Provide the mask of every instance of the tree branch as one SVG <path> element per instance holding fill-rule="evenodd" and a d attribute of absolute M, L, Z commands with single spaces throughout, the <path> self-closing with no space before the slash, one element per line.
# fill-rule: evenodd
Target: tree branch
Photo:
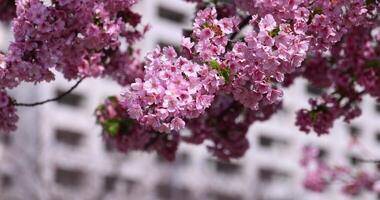
<path fill-rule="evenodd" d="M 357 161 L 363 163 L 369 163 L 380 164 L 380 160 L 375 160 L 367 159 L 357 158 Z"/>
<path fill-rule="evenodd" d="M 33 107 L 45 104 L 51 102 L 58 101 L 60 100 L 69 94 L 75 89 L 79 86 L 79 84 L 87 77 L 83 77 L 79 79 L 76 84 L 72 86 L 69 90 L 63 93 L 56 97 L 42 101 L 38 102 L 30 103 L 19 103 L 15 101 L 13 103 L 14 106 L 23 107 Z"/>

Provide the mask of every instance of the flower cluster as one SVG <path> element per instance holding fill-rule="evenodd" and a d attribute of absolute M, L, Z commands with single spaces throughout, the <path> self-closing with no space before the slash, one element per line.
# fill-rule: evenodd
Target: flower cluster
<path fill-rule="evenodd" d="M 229 96 L 221 95 L 216 98 L 215 101 L 205 114 L 198 118 L 189 120 L 188 119 L 187 126 L 191 131 L 191 135 L 182 137 L 184 141 L 195 144 L 200 144 L 206 141 L 211 142 L 207 147 L 210 152 L 219 159 L 228 160 L 242 157 L 249 148 L 249 143 L 246 135 L 249 127 L 254 122 L 267 120 L 276 111 L 280 108 L 280 104 L 275 104 L 264 107 L 261 111 L 253 111 L 244 107 L 244 106 Z"/>
<path fill-rule="evenodd" d="M 16 109 L 12 104 L 12 100 L 3 89 L 0 89 L 0 130 L 4 132 L 8 132 L 16 130 L 16 124 L 18 120 L 18 116 L 16 114 Z"/>
<path fill-rule="evenodd" d="M 162 157 L 168 160 L 174 160 L 176 151 L 178 144 L 179 135 L 177 134 L 167 135 L 156 132 L 151 129 L 141 126 L 137 121 L 130 119 L 120 104 L 119 100 L 115 97 L 109 97 L 105 102 L 105 103 L 97 108 L 95 114 L 97 119 L 97 123 L 101 125 L 103 129 L 103 139 L 118 150 L 125 153 L 138 150 L 141 151 L 154 151 Z"/>
<path fill-rule="evenodd" d="M 308 132 L 312 129 L 319 134 L 327 134 L 332 126 L 335 120 L 341 117 L 347 122 L 360 115 L 361 111 L 359 105 L 363 95 L 368 94 L 377 99 L 380 99 L 380 92 L 379 88 L 380 80 L 380 72 L 379 68 L 380 64 L 380 56 L 379 33 L 374 33 L 370 27 L 363 27 L 353 30 L 344 36 L 340 43 L 332 47 L 329 55 L 319 53 L 309 57 L 304 66 L 303 76 L 316 86 L 322 88 L 332 88 L 332 92 L 323 94 L 319 100 L 310 100 L 311 110 L 303 109 L 298 112 L 297 123 L 301 130 Z"/>
<path fill-rule="evenodd" d="M 183 47 L 191 52 L 196 54 L 199 59 L 203 61 L 208 61 L 217 59 L 226 52 L 226 47 L 229 41 L 229 35 L 238 30 L 239 18 L 235 17 L 218 19 L 217 10 L 214 8 L 207 8 L 204 10 L 200 10 L 196 15 L 193 26 L 193 38 L 195 38 L 195 44 L 190 43 L 190 38 L 185 38 L 182 44 Z M 192 51 L 192 47 L 194 44 L 194 51 Z"/>
<path fill-rule="evenodd" d="M 138 120 L 143 125 L 152 128 L 160 132 L 164 132 L 179 131 L 185 127 L 185 119 L 198 117 L 201 114 L 211 105 L 215 94 L 224 83 L 224 79 L 217 74 L 217 71 L 205 64 L 197 64 L 183 57 L 179 57 L 173 47 L 166 47 L 162 49 L 158 47 L 146 57 L 145 75 L 143 80 L 138 79 L 128 87 L 122 96 L 124 98 L 122 103 L 128 112 L 131 118 Z"/>
<path fill-rule="evenodd" d="M 69 80 L 85 77 L 102 77 L 109 76 L 126 88 L 120 98 L 108 98 L 96 111 L 97 121 L 103 128 L 103 137 L 118 149 L 125 152 L 136 150 L 155 151 L 168 160 L 173 160 L 180 141 L 198 144 L 205 142 L 210 152 L 219 159 L 228 160 L 242 157 L 249 147 L 246 135 L 249 126 L 256 121 L 266 120 L 281 107 L 283 88 L 291 85 L 294 79 L 302 76 L 314 85 L 323 89 L 323 95 L 310 101 L 311 108 L 299 110 L 296 124 L 305 132 L 315 131 L 318 135 L 327 134 L 337 119 L 342 118 L 348 122 L 361 114 L 360 103 L 365 94 L 380 100 L 380 39 L 379 22 L 380 4 L 378 0 L 233 0 L 227 1 L 185 0 L 197 4 L 192 30 L 185 32 L 179 52 L 172 47 L 156 48 L 145 57 L 145 61 L 139 61 L 140 51 L 133 46 L 142 37 L 149 27 L 141 25 L 141 16 L 132 11 L 132 6 L 139 0 L 55 0 L 51 1 L 33 0 L 0 0 L 0 20 L 9 20 L 14 17 L 13 24 L 14 39 L 5 55 L 0 52 L 0 130 L 10 131 L 15 129 L 17 119 L 14 100 L 5 92 L 23 82 L 38 82 L 54 80 L 53 70 L 60 72 Z M 323 191 L 345 171 L 334 169 L 315 159 L 317 153 L 306 148 L 307 159 L 302 164 L 310 170 L 305 180 L 305 186 L 315 191 Z M 372 188 L 373 180 L 365 173 L 354 174 L 355 179 L 343 189 L 348 195 Z M 186 137 L 179 132 L 186 127 L 193 131 Z"/>
<path fill-rule="evenodd" d="M 301 164 L 305 169 L 304 185 L 306 189 L 316 192 L 323 192 L 327 190 L 333 183 L 339 182 L 342 186 L 341 190 L 345 194 L 351 196 L 356 196 L 366 191 L 374 192 L 375 188 L 375 183 L 380 181 L 379 176 L 360 170 L 356 172 L 352 170 L 348 167 L 332 167 L 327 164 L 320 156 L 320 152 L 318 148 L 313 146 L 306 146 L 303 150 L 303 157 L 301 161 Z"/>
<path fill-rule="evenodd" d="M 52 68 L 62 72 L 67 79 L 75 79 L 84 76 L 91 76 L 96 77 L 104 75 L 107 71 L 112 71 L 105 68 L 112 62 L 123 62 L 127 67 L 130 62 L 128 56 L 122 56 L 125 61 L 121 61 L 120 56 L 113 57 L 112 55 L 118 55 L 122 53 L 120 49 L 120 38 L 125 38 L 129 46 L 142 37 L 143 32 L 137 31 L 136 27 L 140 22 L 140 16 L 132 12 L 130 8 L 137 0 L 131 0 L 123 1 L 117 0 L 103 1 L 68 1 L 64 0 L 52 1 L 51 4 L 38 0 L 28 0 L 24 1 L 17 1 L 17 17 L 13 22 L 13 28 L 15 40 L 10 46 L 6 55 L 7 81 L 2 81 L 1 85 L 7 87 L 14 87 L 22 81 L 33 82 L 50 81 L 54 79 Z M 118 59 L 118 61 L 113 61 L 113 59 Z"/>
<path fill-rule="evenodd" d="M 236 99 L 246 106 L 252 109 L 260 109 L 258 104 L 271 104 L 279 101 L 283 94 L 278 85 L 284 80 L 284 74 L 293 72 L 296 68 L 300 67 L 302 61 L 305 59 L 308 48 L 308 41 L 303 34 L 298 34 L 291 29 L 289 24 L 281 24 L 277 23 L 273 16 L 268 14 L 259 20 L 255 19 L 251 20 L 252 25 L 257 27 L 257 31 L 253 30 L 246 35 L 243 42 L 237 42 L 231 51 L 226 54 L 226 60 L 231 69 L 232 79 L 229 85 L 229 90 Z"/>
<path fill-rule="evenodd" d="M 16 130 L 16 124 L 18 120 L 18 117 L 16 113 L 16 109 L 12 104 L 13 100 L 9 97 L 4 88 L 0 86 L 0 131 L 7 132 L 8 132 Z M 4 79 L 5 73 L 5 65 L 4 56 L 0 51 L 0 80 Z"/>

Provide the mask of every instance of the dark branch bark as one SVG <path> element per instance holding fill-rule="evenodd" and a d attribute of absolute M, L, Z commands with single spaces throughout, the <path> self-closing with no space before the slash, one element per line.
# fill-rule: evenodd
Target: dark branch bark
<path fill-rule="evenodd" d="M 51 102 L 58 101 L 65 97 L 65 96 L 69 94 L 79 86 L 79 84 L 87 77 L 83 77 L 79 79 L 76 84 L 72 86 L 69 90 L 56 97 L 42 101 L 38 102 L 30 103 L 19 103 L 15 101 L 13 103 L 14 106 L 23 107 L 33 107 L 45 104 Z"/>

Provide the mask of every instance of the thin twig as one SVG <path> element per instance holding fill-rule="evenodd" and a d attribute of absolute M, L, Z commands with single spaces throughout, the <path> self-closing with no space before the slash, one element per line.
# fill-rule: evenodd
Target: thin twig
<path fill-rule="evenodd" d="M 380 160 L 367 159 L 357 158 L 356 160 L 359 162 L 365 163 L 369 163 L 380 164 Z"/>
<path fill-rule="evenodd" d="M 65 96 L 69 94 L 75 89 L 79 86 L 79 85 L 86 77 L 82 77 L 82 78 L 78 80 L 76 84 L 73 86 L 67 91 L 63 93 L 56 97 L 42 101 L 38 102 L 30 103 L 19 103 L 15 101 L 13 104 L 14 106 L 23 107 L 32 107 L 42 105 L 51 102 L 58 101 L 65 97 Z"/>

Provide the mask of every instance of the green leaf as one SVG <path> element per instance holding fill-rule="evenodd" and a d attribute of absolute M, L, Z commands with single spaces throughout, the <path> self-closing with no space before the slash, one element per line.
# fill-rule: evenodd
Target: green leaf
<path fill-rule="evenodd" d="M 208 62 L 208 63 L 211 68 L 216 70 L 219 71 L 220 67 L 219 63 L 215 60 L 212 60 Z"/>
<path fill-rule="evenodd" d="M 121 123 L 121 121 L 119 120 L 114 119 L 110 119 L 102 123 L 104 129 L 105 129 L 107 133 L 114 137 L 118 134 L 120 129 Z"/>
<path fill-rule="evenodd" d="M 366 5 L 369 5 L 377 3 L 376 2 L 376 0 L 366 0 Z"/>
<path fill-rule="evenodd" d="M 376 68 L 380 67 L 380 62 L 376 60 L 368 60 L 366 64 L 368 66 L 366 67 L 372 68 Z"/>
<path fill-rule="evenodd" d="M 309 115 L 313 123 L 317 120 L 318 115 L 318 111 L 314 110 L 313 110 L 309 112 Z"/>
<path fill-rule="evenodd" d="M 230 77 L 230 70 L 227 66 L 226 68 L 223 68 L 220 72 L 220 73 L 224 78 L 227 82 L 228 81 Z"/>
<path fill-rule="evenodd" d="M 212 60 L 208 62 L 208 64 L 210 67 L 218 72 L 218 75 L 222 76 L 226 81 L 228 81 L 230 77 L 230 69 L 227 67 L 221 66 L 216 60 Z"/>
<path fill-rule="evenodd" d="M 277 36 L 279 33 L 281 31 L 279 26 L 278 26 L 268 34 L 272 37 L 272 38 Z"/>

